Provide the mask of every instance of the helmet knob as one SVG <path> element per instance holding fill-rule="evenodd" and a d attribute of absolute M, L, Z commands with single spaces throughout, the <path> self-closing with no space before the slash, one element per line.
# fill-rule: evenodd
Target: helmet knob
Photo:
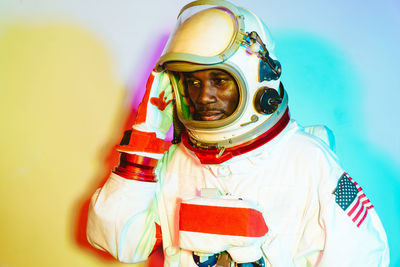
<path fill-rule="evenodd" d="M 266 114 L 268 115 L 274 113 L 277 109 L 282 101 L 282 99 L 277 91 L 277 90 L 270 88 L 266 87 L 262 87 L 258 89 L 254 98 L 254 106 L 257 111 L 262 114 Z"/>

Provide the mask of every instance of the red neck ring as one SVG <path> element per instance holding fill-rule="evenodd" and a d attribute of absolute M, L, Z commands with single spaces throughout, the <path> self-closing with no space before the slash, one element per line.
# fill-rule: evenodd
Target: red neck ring
<path fill-rule="evenodd" d="M 289 110 L 287 108 L 283 115 L 277 123 L 271 128 L 267 131 L 261 135 L 251 140 L 239 145 L 232 147 L 226 148 L 222 154 L 220 155 L 221 150 L 215 149 L 203 149 L 195 147 L 190 141 L 186 132 L 182 134 L 182 141 L 185 147 L 194 152 L 202 164 L 219 164 L 224 162 L 236 156 L 246 153 L 255 149 L 263 145 L 271 140 L 279 134 L 286 127 L 290 120 Z"/>

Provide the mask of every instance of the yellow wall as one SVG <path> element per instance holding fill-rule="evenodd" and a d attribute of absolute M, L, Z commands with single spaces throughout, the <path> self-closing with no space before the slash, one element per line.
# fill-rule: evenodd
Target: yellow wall
<path fill-rule="evenodd" d="M 85 224 L 88 199 L 93 192 L 106 178 L 115 158 L 114 146 L 120 139 L 129 111 L 124 103 L 127 96 L 123 82 L 117 80 L 113 72 L 114 68 L 112 58 L 103 43 L 94 36 L 75 26 L 56 23 L 46 24 L 26 22 L 22 24 L 1 25 L 3 30 L 0 35 L 0 102 L 1 130 L 0 147 L 1 151 L 0 172 L 0 212 L 1 216 L 0 237 L 0 266 L 127 266 L 106 259 L 89 246 L 85 240 Z"/>

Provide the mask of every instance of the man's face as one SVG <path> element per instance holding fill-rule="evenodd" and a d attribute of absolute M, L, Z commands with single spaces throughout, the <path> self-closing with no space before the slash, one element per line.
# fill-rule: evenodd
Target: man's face
<path fill-rule="evenodd" d="M 185 82 L 188 94 L 194 108 L 193 118 L 197 120 L 208 121 L 220 120 L 227 117 L 235 111 L 239 101 L 239 91 L 236 83 L 232 76 L 223 70 L 210 69 L 212 70 L 207 70 L 185 73 L 184 74 Z"/>

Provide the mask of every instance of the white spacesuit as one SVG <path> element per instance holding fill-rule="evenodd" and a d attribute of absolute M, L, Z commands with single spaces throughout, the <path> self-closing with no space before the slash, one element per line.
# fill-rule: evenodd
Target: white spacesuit
<path fill-rule="evenodd" d="M 389 266 L 389 254 L 386 235 L 374 208 L 357 183 L 342 169 L 330 147 L 332 143 L 325 127 L 302 128 L 289 116 L 287 95 L 280 80 L 281 67 L 273 53 L 273 41 L 266 26 L 250 11 L 219 0 L 202 0 L 188 4 L 181 10 L 176 28 L 148 81 L 147 89 L 132 130 L 123 139 L 120 146 L 120 163 L 102 188 L 98 189 L 92 198 L 89 213 L 87 233 L 89 242 L 96 247 L 109 252 L 121 261 L 131 263 L 146 260 L 152 251 L 162 244 L 165 258 L 164 266 L 315 266 Z M 221 70 L 234 80 L 238 93 L 235 109 L 225 116 L 214 110 L 196 115 L 197 109 L 187 87 L 187 74 L 204 72 L 208 70 Z M 172 120 L 175 112 L 176 144 L 167 149 L 163 140 Z M 184 128 L 177 126 L 180 121 Z M 194 85 L 200 87 L 196 80 Z"/>

